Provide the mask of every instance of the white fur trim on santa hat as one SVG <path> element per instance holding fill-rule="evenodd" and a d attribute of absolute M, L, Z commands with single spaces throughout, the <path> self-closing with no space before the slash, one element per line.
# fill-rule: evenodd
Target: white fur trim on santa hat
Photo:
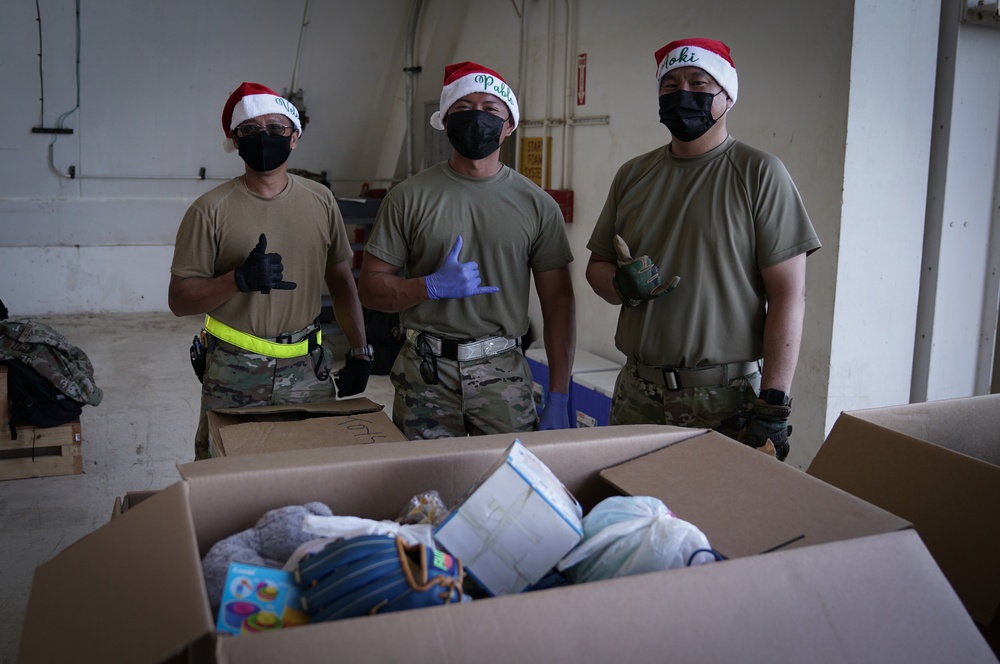
<path fill-rule="evenodd" d="M 450 75 L 451 80 L 443 86 L 440 101 L 439 110 L 432 114 L 430 121 L 431 126 L 440 130 L 445 129 L 443 119 L 452 105 L 464 96 L 476 93 L 488 93 L 501 99 L 509 109 L 515 130 L 519 122 L 519 112 L 517 100 L 513 92 L 503 79 L 496 72 L 472 63 L 462 63 L 464 66 L 452 71 L 450 66 L 446 71 L 446 81 Z"/>
<path fill-rule="evenodd" d="M 672 42 L 656 52 L 657 70 L 656 74 L 657 90 L 664 75 L 672 69 L 688 66 L 701 68 L 713 77 L 725 91 L 734 104 L 737 100 L 738 92 L 738 78 L 736 69 L 731 59 L 728 46 L 721 42 L 707 39 L 686 39 Z"/>
<path fill-rule="evenodd" d="M 223 125 L 226 132 L 226 138 L 224 142 L 224 148 L 230 152 L 236 149 L 228 133 L 247 120 L 261 116 L 273 114 L 281 114 L 288 118 L 296 130 L 301 134 L 303 129 L 297 108 L 288 100 L 275 93 L 265 86 L 253 83 L 243 83 L 230 97 L 224 110 Z"/>

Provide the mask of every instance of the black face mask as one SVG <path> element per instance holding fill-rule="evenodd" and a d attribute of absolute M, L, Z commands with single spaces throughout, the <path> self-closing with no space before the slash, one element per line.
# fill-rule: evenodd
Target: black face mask
<path fill-rule="evenodd" d="M 257 136 L 238 138 L 238 154 L 253 171 L 264 172 L 276 169 L 286 162 L 291 152 L 291 136 L 273 136 L 262 130 Z"/>
<path fill-rule="evenodd" d="M 506 120 L 485 111 L 473 110 L 457 112 L 447 116 L 446 132 L 450 143 L 459 154 L 469 159 L 475 160 L 482 159 L 499 149 L 500 145 L 500 140 Z"/>
<path fill-rule="evenodd" d="M 681 90 L 675 91 L 659 96 L 659 121 L 667 127 L 675 139 L 684 142 L 693 141 L 705 134 L 718 121 L 712 117 L 711 108 L 715 97 L 725 91 L 714 94 Z"/>

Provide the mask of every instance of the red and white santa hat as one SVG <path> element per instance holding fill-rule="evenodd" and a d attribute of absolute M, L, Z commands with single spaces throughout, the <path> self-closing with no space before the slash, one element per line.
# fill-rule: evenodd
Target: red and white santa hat
<path fill-rule="evenodd" d="M 515 130 L 519 121 L 518 104 L 514 93 L 498 73 L 471 61 L 466 61 L 446 67 L 439 108 L 430 118 L 431 127 L 441 130 L 445 129 L 443 119 L 452 105 L 459 99 L 472 93 L 487 93 L 498 97 L 508 106 Z"/>
<path fill-rule="evenodd" d="M 286 116 L 301 136 L 302 130 L 298 109 L 292 103 L 265 86 L 257 83 L 243 82 L 229 97 L 223 110 L 222 123 L 226 137 L 224 146 L 227 151 L 235 150 L 229 133 L 239 125 L 247 120 L 255 117 L 277 113 Z"/>
<path fill-rule="evenodd" d="M 737 72 L 727 45 L 720 41 L 702 38 L 692 38 L 674 41 L 655 52 L 657 67 L 656 78 L 658 89 L 663 76 L 672 69 L 688 66 L 701 68 L 711 75 L 726 92 L 733 102 L 736 103 L 738 92 L 738 81 Z"/>

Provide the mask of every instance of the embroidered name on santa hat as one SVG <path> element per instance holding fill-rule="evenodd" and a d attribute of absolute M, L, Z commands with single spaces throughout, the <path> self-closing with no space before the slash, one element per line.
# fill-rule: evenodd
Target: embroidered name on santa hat
<path fill-rule="evenodd" d="M 298 109 L 292 103 L 279 95 L 269 88 L 258 83 L 243 82 L 229 97 L 224 107 L 222 118 L 222 123 L 226 137 L 224 145 L 227 151 L 235 150 L 229 137 L 231 130 L 249 119 L 263 115 L 278 114 L 287 116 L 301 136 L 302 130 Z"/>
<path fill-rule="evenodd" d="M 738 81 L 737 72 L 727 45 L 720 41 L 702 38 L 691 38 L 671 42 L 654 53 L 657 66 L 656 78 L 658 89 L 663 76 L 672 69 L 689 66 L 703 69 L 713 77 L 735 104 L 738 93 Z"/>
<path fill-rule="evenodd" d="M 439 108 L 431 117 L 430 122 L 431 126 L 440 130 L 444 129 L 443 119 L 452 105 L 462 97 L 475 93 L 488 93 L 500 98 L 507 106 L 511 114 L 515 130 L 519 121 L 518 104 L 514 93 L 498 73 L 471 61 L 466 61 L 446 66 Z"/>

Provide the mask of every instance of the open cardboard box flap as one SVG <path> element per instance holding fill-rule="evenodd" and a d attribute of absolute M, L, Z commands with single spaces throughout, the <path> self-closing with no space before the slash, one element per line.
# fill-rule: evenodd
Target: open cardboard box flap
<path fill-rule="evenodd" d="M 161 662 L 212 630 L 214 622 L 202 586 L 190 581 L 202 576 L 192 516 L 188 508 L 188 485 L 180 481 L 141 502 L 37 568 L 33 578 L 18 661 L 50 662 L 69 661 Z"/>
<path fill-rule="evenodd" d="M 797 547 L 909 528 L 909 522 L 838 489 L 833 488 L 798 470 L 713 431 L 601 472 L 603 478 L 627 495 L 652 496 L 661 499 L 675 515 L 697 526 L 716 550 L 728 558 L 752 555 L 789 547 Z"/>
<path fill-rule="evenodd" d="M 1000 558 L 1000 394 L 841 413 L 806 473 L 910 520 L 977 623 L 1000 630 L 1000 567 L 997 563 Z"/>
<path fill-rule="evenodd" d="M 394 519 L 412 495 L 434 488 L 451 505 L 494 464 L 513 439 L 511 435 L 401 443 L 386 459 L 383 445 L 353 446 L 212 459 L 179 466 L 183 480 L 146 499 L 37 568 L 26 613 L 18 662 L 93 661 L 161 662 L 175 656 L 194 662 L 329 661 L 332 653 L 351 661 L 471 661 L 489 652 L 491 659 L 532 660 L 542 652 L 553 661 L 661 661 L 668 652 L 684 659 L 762 661 L 813 654 L 809 661 L 994 661 L 980 635 L 916 537 L 906 533 L 800 549 L 674 571 L 456 605 L 305 626 L 268 634 L 215 637 L 199 560 L 216 541 L 252 526 L 266 510 L 317 499 L 337 513 L 380 519 Z M 614 491 L 597 472 L 692 438 L 700 432 L 669 427 L 642 426 L 537 432 L 518 436 L 560 479 L 587 510 Z"/>

